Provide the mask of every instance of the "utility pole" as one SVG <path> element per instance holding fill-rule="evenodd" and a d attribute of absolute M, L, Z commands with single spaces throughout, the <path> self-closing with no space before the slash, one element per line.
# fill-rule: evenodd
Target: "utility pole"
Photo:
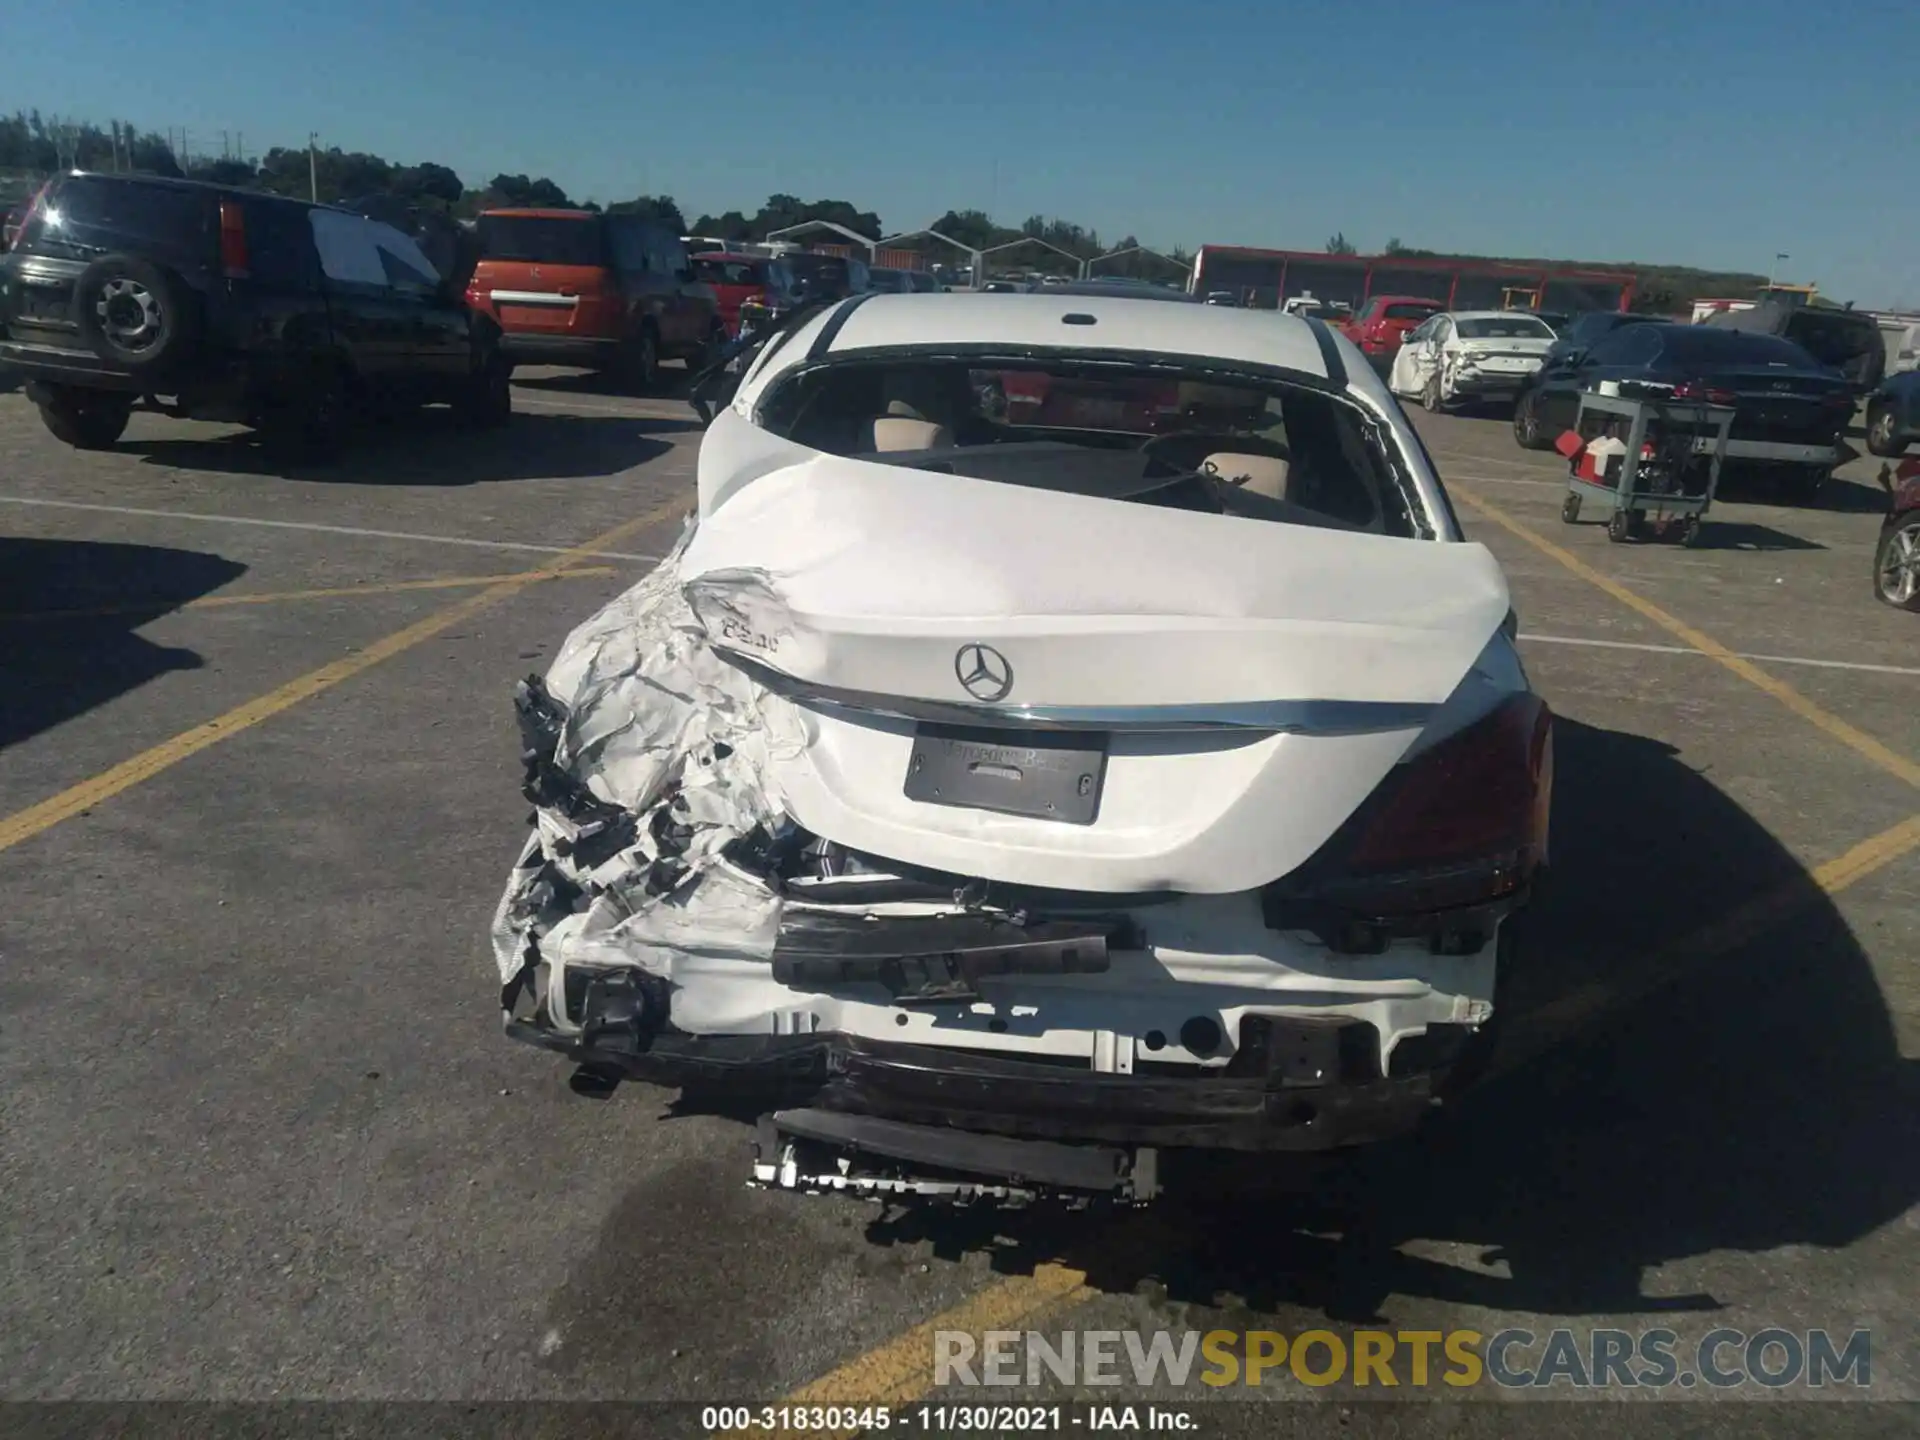
<path fill-rule="evenodd" d="M 309 132 L 309 164 L 310 186 L 310 201 L 317 203 L 317 132 Z"/>
<path fill-rule="evenodd" d="M 1773 286 L 1775 273 L 1779 262 L 1785 261 L 1791 258 L 1789 254 L 1783 252 L 1774 254 L 1774 266 L 1770 268 L 1767 279 L 1766 291 L 1770 293 Z"/>

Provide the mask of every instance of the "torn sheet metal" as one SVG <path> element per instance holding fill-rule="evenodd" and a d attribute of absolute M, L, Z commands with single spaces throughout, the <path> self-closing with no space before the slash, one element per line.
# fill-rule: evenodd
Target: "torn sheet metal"
<path fill-rule="evenodd" d="M 687 959 L 768 961 L 778 923 L 779 899 L 765 883 L 724 861 L 725 849 L 748 833 L 777 831 L 785 814 L 767 770 L 774 755 L 798 753 L 803 736 L 794 710 L 715 655 L 678 586 L 679 563 L 692 527 L 658 567 L 571 633 L 544 679 L 524 681 L 516 698 L 534 824 L 495 916 L 491 934 L 502 980 L 513 990 L 536 959 L 560 976 L 572 967 L 639 968 L 667 980 Z M 562 1030 L 571 1024 L 560 1005 L 548 1017 Z"/>

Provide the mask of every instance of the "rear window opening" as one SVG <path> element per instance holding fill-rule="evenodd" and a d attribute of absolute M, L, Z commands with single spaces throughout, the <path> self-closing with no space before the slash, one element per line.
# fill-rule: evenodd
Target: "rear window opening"
<path fill-rule="evenodd" d="M 1424 320 L 1436 314 L 1441 313 L 1444 307 L 1438 304 L 1424 305 L 1409 303 L 1395 303 L 1386 305 L 1382 312 L 1382 318 L 1398 320 Z"/>
<path fill-rule="evenodd" d="M 577 219 L 567 217 L 494 215 L 480 215 L 475 226 L 484 260 L 598 267 L 607 264 L 604 230 L 596 218 L 584 215 Z"/>
<path fill-rule="evenodd" d="M 1820 368 L 1816 359 L 1798 344 L 1767 334 L 1703 326 L 1671 326 L 1661 337 L 1661 349 L 1667 359 L 1689 364 L 1776 366 L 1809 369 Z"/>
<path fill-rule="evenodd" d="M 1883 345 L 1878 324 L 1865 315 L 1835 314 L 1802 309 L 1787 322 L 1786 338 L 1802 347 L 1823 364 L 1841 368 Z"/>
<path fill-rule="evenodd" d="M 1466 319 L 1459 320 L 1456 326 L 1459 336 L 1464 339 L 1519 338 L 1550 341 L 1556 337 L 1548 325 L 1534 317 L 1517 315 L 1509 317 Z"/>
<path fill-rule="evenodd" d="M 770 283 L 765 263 L 760 261 L 731 259 L 726 260 L 695 257 L 692 263 L 695 279 L 701 282 L 716 285 L 745 286 L 766 286 Z"/>
<path fill-rule="evenodd" d="M 843 360 L 802 367 L 776 381 L 759 403 L 758 424 L 797 443 L 827 453 L 994 482 L 1244 518 L 1413 538 L 1432 535 L 1409 480 L 1388 451 L 1380 430 L 1358 406 L 1321 388 L 1257 376 L 1068 358 L 1048 361 L 1022 357 Z"/>

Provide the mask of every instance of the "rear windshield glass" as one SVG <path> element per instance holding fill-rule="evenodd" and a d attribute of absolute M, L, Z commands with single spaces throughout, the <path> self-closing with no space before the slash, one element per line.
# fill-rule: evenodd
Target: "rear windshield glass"
<path fill-rule="evenodd" d="M 1569 328 L 1568 334 L 1590 341 L 1621 326 L 1638 323 L 1649 323 L 1645 318 L 1621 312 L 1589 312 L 1576 317 Z"/>
<path fill-rule="evenodd" d="M 759 403 L 760 424 L 812 449 L 945 474 L 1243 518 L 1411 537 L 1430 534 L 1417 501 L 1359 409 L 1333 394 L 1260 376 L 1197 374 L 1174 367 L 1113 363 L 1067 354 L 1051 360 L 1027 355 L 840 361 L 801 369 L 776 381 Z"/>
<path fill-rule="evenodd" d="M 824 291 L 847 291 L 851 285 L 849 265 L 842 257 L 807 253 L 785 256 L 785 262 L 792 275 L 799 280 Z"/>
<path fill-rule="evenodd" d="M 1883 344 L 1878 325 L 1866 316 L 1833 315 L 1811 310 L 1801 310 L 1790 319 L 1787 326 L 1788 336 L 1822 362 L 1831 365 L 1841 365 Z"/>
<path fill-rule="evenodd" d="M 193 248 L 214 241 L 217 193 L 205 190 L 118 179 L 77 177 L 64 180 L 49 193 L 45 203 L 25 232 L 23 243 L 29 248 L 73 248 L 85 251 L 160 243 L 172 248 Z"/>
<path fill-rule="evenodd" d="M 767 281 L 764 262 L 739 259 L 696 259 L 692 262 L 696 279 L 707 284 L 741 286 L 765 285 Z"/>
<path fill-rule="evenodd" d="M 1437 305 L 1422 305 L 1407 303 L 1388 304 L 1382 312 L 1383 318 L 1403 320 L 1422 320 L 1440 312 L 1444 307 Z"/>
<path fill-rule="evenodd" d="M 576 219 L 548 217 L 482 215 L 476 224 L 483 259 L 559 265 L 599 266 L 606 262 L 601 225 L 589 218 Z"/>
<path fill-rule="evenodd" d="M 1517 315 L 1508 317 L 1465 319 L 1457 320 L 1457 329 L 1460 337 L 1466 339 L 1519 338 L 1549 340 L 1555 338 L 1552 329 L 1537 318 Z"/>
<path fill-rule="evenodd" d="M 1686 363 L 1733 365 L 1742 364 L 1818 368 L 1818 362 L 1801 346 L 1775 336 L 1704 326 L 1672 326 L 1662 338 L 1662 351 L 1665 357 Z"/>

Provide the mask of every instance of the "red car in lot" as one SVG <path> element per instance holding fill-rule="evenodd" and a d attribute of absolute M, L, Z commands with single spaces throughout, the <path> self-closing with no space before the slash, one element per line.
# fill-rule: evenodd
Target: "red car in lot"
<path fill-rule="evenodd" d="M 1447 310 L 1444 302 L 1413 296 L 1380 295 L 1372 297 L 1352 319 L 1338 328 L 1360 348 L 1376 368 L 1383 371 L 1390 367 L 1408 333 L 1434 315 Z"/>
<path fill-rule="evenodd" d="M 692 256 L 695 277 L 712 288 L 716 299 L 718 311 L 729 339 L 739 334 L 741 306 L 746 303 L 762 301 L 783 288 L 778 262 L 765 257 L 724 251 L 705 251 Z"/>

